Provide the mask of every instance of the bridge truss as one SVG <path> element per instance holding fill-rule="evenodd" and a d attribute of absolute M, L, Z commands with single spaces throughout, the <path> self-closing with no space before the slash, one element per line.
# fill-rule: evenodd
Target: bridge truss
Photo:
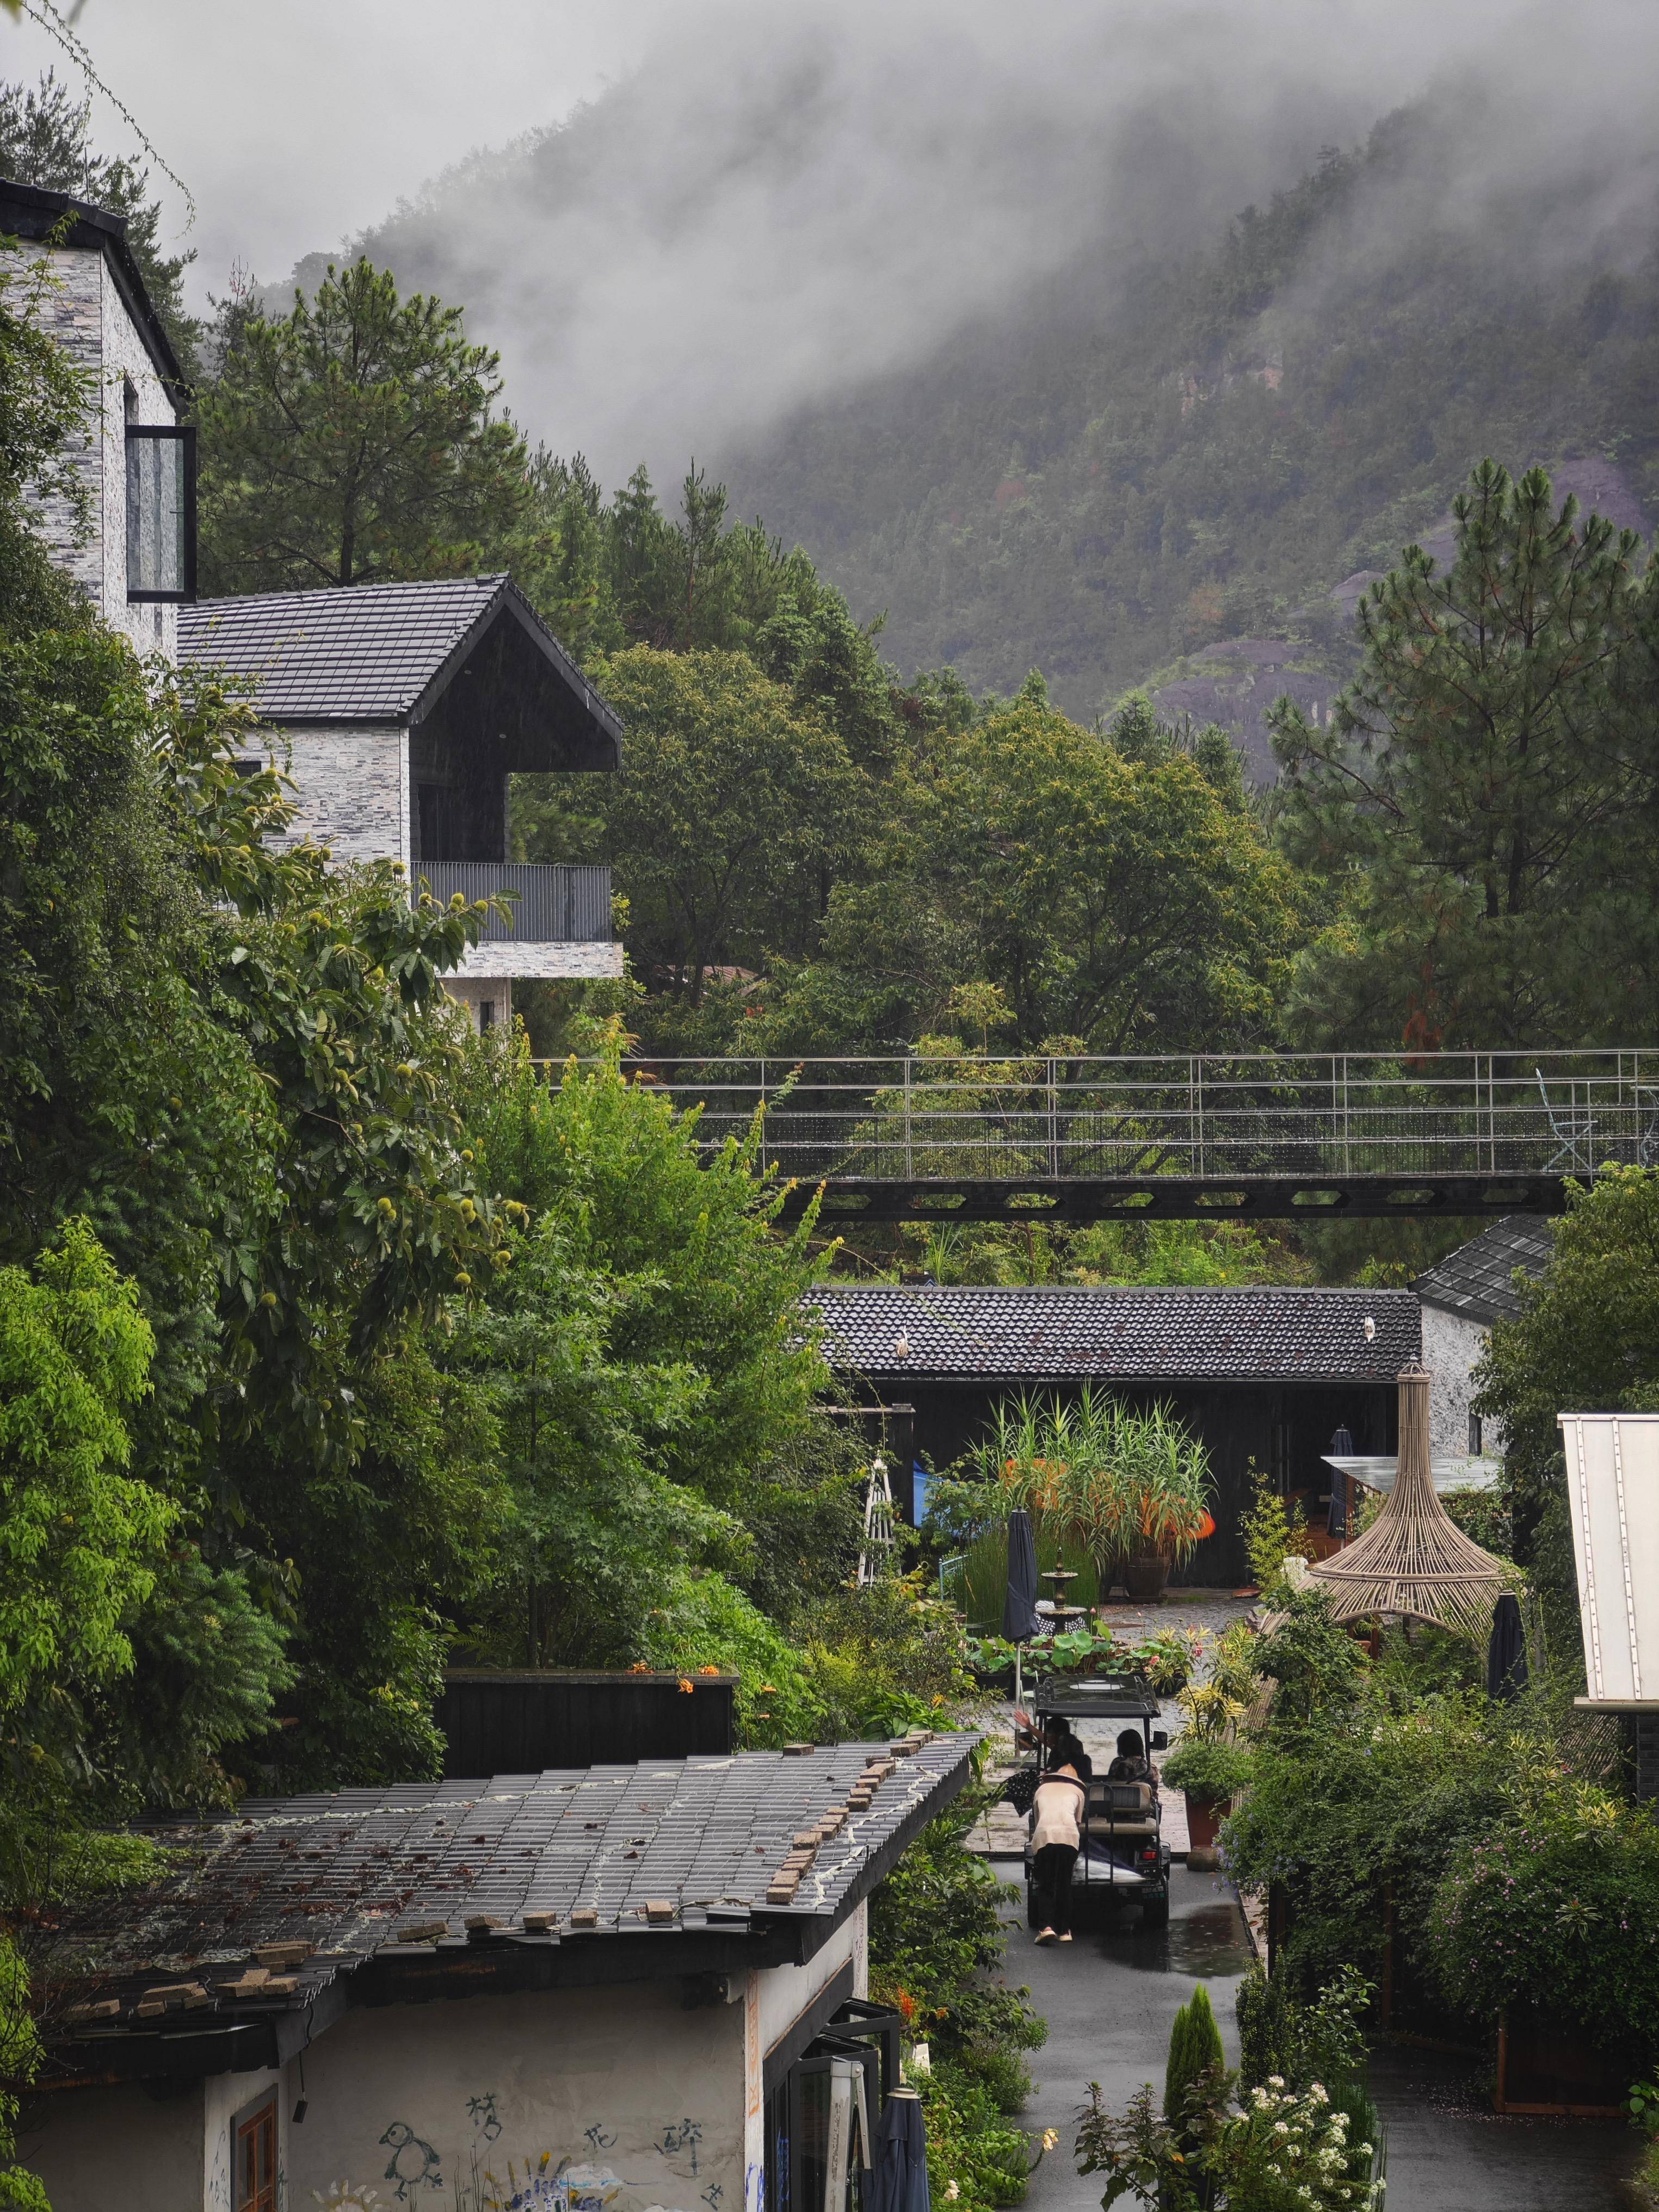
<path fill-rule="evenodd" d="M 744 1144 L 757 1172 L 775 1168 L 789 1185 L 782 1218 L 797 1219 L 822 1183 L 825 1215 L 870 1221 L 1243 1218 L 1553 1213 L 1564 1209 L 1569 1182 L 1590 1177 L 1604 1164 L 1659 1164 L 1659 1048 L 1575 1052 L 937 1058 L 913 1053 L 892 1057 L 629 1060 L 626 1072 L 686 1108 L 698 1106 L 703 1146 Z"/>

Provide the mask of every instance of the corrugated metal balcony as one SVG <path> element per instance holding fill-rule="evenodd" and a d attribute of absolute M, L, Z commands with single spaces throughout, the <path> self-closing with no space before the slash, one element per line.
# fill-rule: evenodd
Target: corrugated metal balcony
<path fill-rule="evenodd" d="M 416 882 L 424 881 L 434 899 L 445 904 L 458 892 L 471 902 L 505 893 L 514 896 L 510 921 L 505 914 L 492 914 L 483 933 L 483 942 L 506 941 L 523 944 L 608 943 L 611 936 L 611 871 L 608 865 L 559 865 L 484 861 L 422 861 L 412 871 Z"/>

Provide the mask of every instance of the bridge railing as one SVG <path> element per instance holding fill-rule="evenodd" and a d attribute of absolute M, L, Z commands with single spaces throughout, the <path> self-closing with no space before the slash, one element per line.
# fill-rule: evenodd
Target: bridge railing
<path fill-rule="evenodd" d="M 1276 1176 L 1590 1175 L 1601 1163 L 1659 1164 L 1659 1048 L 1580 1052 L 1098 1056 L 641 1059 L 626 1063 L 629 1076 L 701 1112 L 701 1140 L 711 1147 L 746 1133 L 763 1103 L 760 1157 L 800 1178 L 1117 1179 L 1164 1175 L 1215 1180 Z"/>

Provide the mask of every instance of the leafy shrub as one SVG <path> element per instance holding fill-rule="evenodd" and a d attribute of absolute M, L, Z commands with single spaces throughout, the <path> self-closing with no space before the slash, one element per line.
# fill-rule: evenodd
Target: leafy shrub
<path fill-rule="evenodd" d="M 1253 1579 L 1264 1596 L 1278 1591 L 1284 1580 L 1284 1561 L 1287 1556 L 1310 1558 L 1314 1555 L 1301 1500 L 1280 1496 L 1268 1471 L 1258 1468 L 1250 1461 L 1253 1503 L 1242 1519 L 1241 1530 Z"/>
<path fill-rule="evenodd" d="M 1645 1812 L 1635 1810 L 1589 1781 L 1576 1781 L 1534 1754 L 1508 1784 L 1499 1817 L 1458 1843 L 1435 1893 L 1429 1917 L 1429 1960 L 1449 1999 L 1468 2011 L 1487 2014 L 1534 2002 L 1571 2021 L 1596 2043 L 1637 2040 L 1654 2049 L 1659 2014 L 1659 1829 Z"/>
<path fill-rule="evenodd" d="M 1183 1790 L 1196 1801 L 1215 1803 L 1224 1802 L 1239 1795 L 1249 1784 L 1254 1765 L 1252 1753 L 1243 1745 L 1184 1736 L 1163 1765 L 1164 1782 Z"/>
<path fill-rule="evenodd" d="M 1031 2165 L 1029 2137 L 1024 2131 L 1008 2125 L 993 2094 L 956 2064 L 944 2064 L 915 2081 L 924 2111 L 931 2189 L 935 2203 L 952 2203 L 956 2212 L 991 2212 L 991 2208 L 1012 2205 L 1025 2198 Z"/>

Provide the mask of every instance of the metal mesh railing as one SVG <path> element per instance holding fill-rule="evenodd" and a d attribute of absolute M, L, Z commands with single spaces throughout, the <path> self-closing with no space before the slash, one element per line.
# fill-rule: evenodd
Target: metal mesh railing
<path fill-rule="evenodd" d="M 527 943 L 608 942 L 611 935 L 611 870 L 607 865 L 532 864 L 488 861 L 422 861 L 411 872 L 416 884 L 424 879 L 434 899 L 445 905 L 458 892 L 471 902 L 510 894 L 510 913 L 493 911 L 483 931 L 484 941 L 513 940 Z"/>
<path fill-rule="evenodd" d="M 999 1180 L 1176 1176 L 1213 1181 L 1271 1176 L 1589 1175 L 1606 1161 L 1645 1165 L 1659 1161 L 1659 1048 L 1601 1052 L 1033 1058 L 642 1059 L 627 1064 L 630 1076 L 702 1112 L 701 1139 L 711 1147 L 748 1133 L 757 1105 L 768 1107 L 758 1143 L 762 1157 L 797 1176 Z"/>

